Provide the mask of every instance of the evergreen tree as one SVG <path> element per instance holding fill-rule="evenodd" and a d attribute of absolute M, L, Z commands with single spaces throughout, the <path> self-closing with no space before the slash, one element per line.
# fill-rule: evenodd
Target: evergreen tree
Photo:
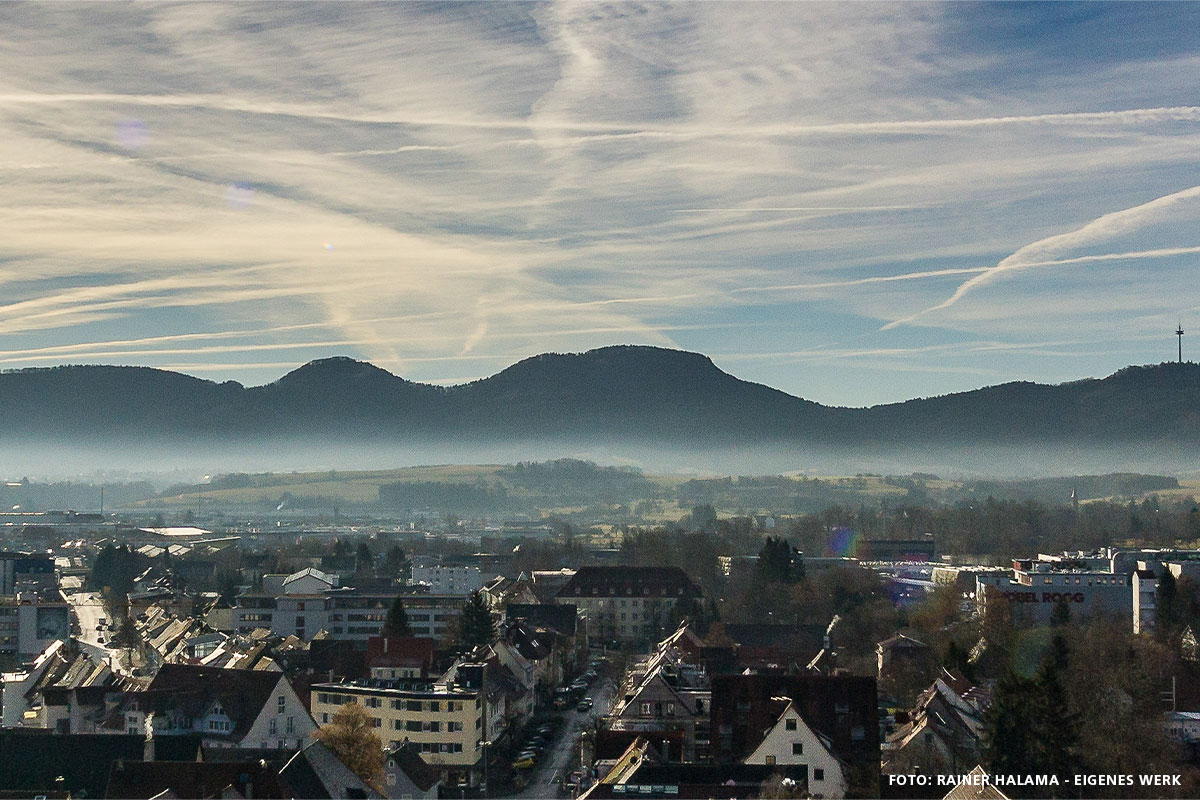
<path fill-rule="evenodd" d="M 116 626 L 116 634 L 112 637 L 111 644 L 113 646 L 123 648 L 133 648 L 138 646 L 141 642 L 140 636 L 128 617 L 121 617 Z"/>
<path fill-rule="evenodd" d="M 389 609 L 382 632 L 384 636 L 393 637 L 409 637 L 413 635 L 406 610 L 401 596 L 397 596 Z"/>
<path fill-rule="evenodd" d="M 374 565 L 374 556 L 368 544 L 364 541 L 359 543 L 356 550 L 356 572 L 364 573 L 373 571 Z"/>
<path fill-rule="evenodd" d="M 1065 637 L 1056 633 L 1034 679 L 1027 679 L 1011 671 L 998 681 L 992 696 L 992 703 L 984 717 L 984 735 L 985 753 L 990 771 L 994 774 L 1021 775 L 1058 774 L 1061 780 L 1074 771 L 1080 736 L 1078 716 L 1069 710 L 1069 700 L 1062 679 L 1068 665 L 1068 651 Z"/>
<path fill-rule="evenodd" d="M 398 573 L 404 570 L 407 560 L 403 549 L 398 545 L 392 545 L 388 550 L 385 557 L 386 568 L 389 573 Z"/>
<path fill-rule="evenodd" d="M 1053 774 L 1064 777 L 1072 772 L 1076 760 L 1075 753 L 1079 743 L 1078 716 L 1069 711 L 1067 694 L 1061 678 L 1068 668 L 1068 648 L 1064 637 L 1059 633 L 1052 637 L 1049 649 L 1035 679 L 1035 698 L 1031 708 L 1033 740 L 1036 746 L 1038 772 L 1045 774 Z"/>
<path fill-rule="evenodd" d="M 1069 625 L 1070 621 L 1070 606 L 1065 596 L 1061 596 L 1055 604 L 1051 611 L 1049 620 L 1052 627 L 1059 628 Z"/>
<path fill-rule="evenodd" d="M 497 632 L 495 622 L 484 598 L 482 591 L 472 593 L 463 608 L 459 621 L 459 631 L 458 644 L 461 651 L 466 652 L 482 645 L 489 645 L 497 639 Z"/>
<path fill-rule="evenodd" d="M 984 739 L 985 757 L 989 772 L 996 774 L 1014 775 L 1033 774 L 1037 773 L 1034 737 L 1030 716 L 1031 705 L 1037 692 L 1035 683 L 1009 670 L 997 683 L 993 692 L 991 704 L 984 716 Z"/>
<path fill-rule="evenodd" d="M 795 552 L 788 541 L 782 537 L 767 537 L 760 551 L 755 571 L 755 580 L 764 583 L 793 583 L 803 579 L 805 571 L 801 557 L 798 570 L 794 562 Z"/>

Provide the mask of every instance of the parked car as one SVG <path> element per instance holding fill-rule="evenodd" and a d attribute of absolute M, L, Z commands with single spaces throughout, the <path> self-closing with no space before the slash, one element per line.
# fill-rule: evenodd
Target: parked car
<path fill-rule="evenodd" d="M 515 760 L 512 764 L 513 769 L 527 769 L 532 768 L 535 764 L 535 759 L 531 756 L 522 756 Z"/>
<path fill-rule="evenodd" d="M 591 698 L 584 697 L 577 705 L 577 711 L 582 712 L 589 712 L 593 707 L 593 702 Z"/>

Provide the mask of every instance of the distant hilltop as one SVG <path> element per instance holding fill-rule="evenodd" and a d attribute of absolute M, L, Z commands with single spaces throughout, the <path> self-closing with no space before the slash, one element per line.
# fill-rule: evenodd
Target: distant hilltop
<path fill-rule="evenodd" d="M 1200 443 L 1200 365 L 1186 363 L 1126 368 L 1108 377 L 1053 385 L 1013 382 L 960 393 L 867 408 L 832 408 L 729 375 L 702 354 L 645 346 L 613 346 L 576 354 L 543 354 L 519 362 L 490 377 L 451 388 L 411 382 L 365 362 L 339 356 L 311 362 L 266 385 L 247 388 L 235 382 L 220 383 L 147 367 L 81 366 L 29 369 L 0 374 L 0 442 L 6 446 L 169 447 L 233 447 L 261 441 L 282 447 L 330 441 L 346 446 L 484 447 L 498 442 L 514 446 L 551 443 L 560 450 L 601 446 L 712 452 L 764 448 L 801 460 L 846 456 L 850 463 L 868 463 L 871 458 L 907 458 L 914 468 L 945 468 L 945 453 L 983 449 L 998 452 L 1027 447 L 1046 454 L 1120 453 L 1151 458 L 1150 466 L 1196 469 L 1190 449 Z M 1103 467 L 1126 467 L 1129 459 L 1112 457 Z"/>

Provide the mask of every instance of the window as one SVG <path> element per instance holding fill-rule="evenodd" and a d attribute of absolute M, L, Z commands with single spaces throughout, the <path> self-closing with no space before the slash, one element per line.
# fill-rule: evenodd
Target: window
<path fill-rule="evenodd" d="M 294 733 L 295 729 L 295 716 L 288 716 L 286 722 L 286 727 L 285 729 L 288 734 Z"/>
<path fill-rule="evenodd" d="M 406 710 L 418 712 L 422 711 L 422 701 L 406 701 Z"/>
<path fill-rule="evenodd" d="M 329 720 L 329 716 L 328 713 L 322 713 L 321 716 L 321 720 L 322 724 L 328 724 Z"/>
<path fill-rule="evenodd" d="M 440 712 L 440 701 L 431 701 L 429 705 L 429 711 L 434 712 Z"/>
<path fill-rule="evenodd" d="M 648 701 L 640 704 L 640 713 L 645 716 L 649 716 L 651 713 L 651 705 Z"/>
<path fill-rule="evenodd" d="M 277 734 L 277 720 L 273 718 L 269 720 L 269 734 L 273 736 Z"/>
<path fill-rule="evenodd" d="M 318 702 L 323 703 L 329 703 L 329 695 L 326 693 L 318 693 Z"/>
<path fill-rule="evenodd" d="M 821 768 L 815 768 L 813 772 L 813 776 L 815 781 L 824 781 L 824 770 Z"/>
<path fill-rule="evenodd" d="M 420 732 L 422 729 L 420 721 L 414 720 L 410 720 L 405 723 L 405 730 L 413 732 Z"/>
<path fill-rule="evenodd" d="M 448 725 L 447 730 L 450 732 L 461 732 L 463 729 L 463 723 L 459 722 L 451 721 L 446 724 Z"/>
<path fill-rule="evenodd" d="M 793 731 L 797 730 L 797 720 L 793 718 L 785 719 L 785 729 L 789 731 Z"/>
<path fill-rule="evenodd" d="M 428 732 L 440 732 L 441 728 L 440 722 L 422 722 L 422 730 Z"/>
<path fill-rule="evenodd" d="M 382 720 L 378 718 L 372 718 L 372 727 L 377 728 L 382 728 Z"/>
<path fill-rule="evenodd" d="M 285 712 L 286 702 L 284 695 L 280 695 L 277 699 L 277 713 L 282 714 Z"/>
<path fill-rule="evenodd" d="M 766 765 L 771 766 L 776 765 L 776 755 L 766 755 L 765 760 Z"/>
<path fill-rule="evenodd" d="M 792 742 L 792 755 L 803 755 L 803 742 Z"/>

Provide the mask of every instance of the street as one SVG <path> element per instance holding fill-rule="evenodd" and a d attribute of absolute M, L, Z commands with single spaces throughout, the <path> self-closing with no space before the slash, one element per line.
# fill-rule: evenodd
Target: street
<path fill-rule="evenodd" d="M 98 624 L 101 619 L 107 619 L 107 614 L 99 594 L 91 592 L 81 591 L 67 595 L 71 604 L 80 628 L 80 633 L 76 638 L 93 645 L 102 646 L 101 637 L 107 642 L 112 632 L 111 630 L 98 631 Z"/>
<path fill-rule="evenodd" d="M 587 696 L 592 698 L 594 705 L 592 711 L 579 713 L 573 705 L 565 712 L 563 726 L 560 734 L 551 747 L 544 751 L 536 766 L 530 771 L 530 784 L 519 792 L 510 796 L 520 798 L 553 798 L 558 796 L 558 781 L 573 771 L 579 769 L 579 764 L 572 762 L 580 733 L 593 728 L 595 719 L 607 713 L 615 699 L 616 687 L 611 679 L 598 679 L 588 691 Z"/>

